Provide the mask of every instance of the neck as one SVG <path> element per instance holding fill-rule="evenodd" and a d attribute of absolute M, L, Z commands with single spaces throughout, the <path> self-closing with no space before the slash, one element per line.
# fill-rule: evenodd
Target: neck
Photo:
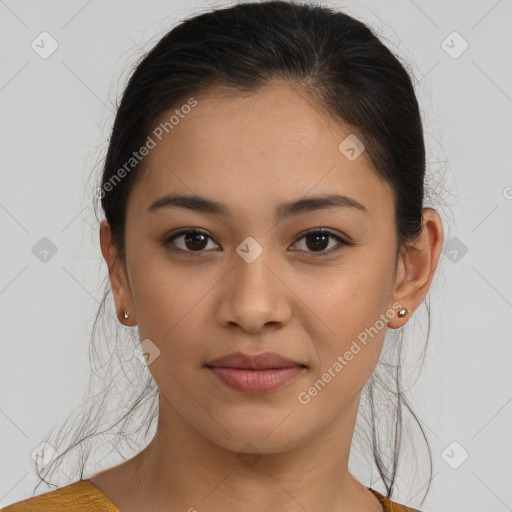
<path fill-rule="evenodd" d="M 322 432 L 316 432 L 314 437 L 284 451 L 260 453 L 254 444 L 245 446 L 244 450 L 238 451 L 220 446 L 190 427 L 161 393 L 159 423 L 156 435 L 143 451 L 126 463 L 126 480 L 130 482 L 128 491 L 125 495 L 133 510 L 195 510 L 222 511 L 232 508 L 234 504 L 242 504 L 245 512 L 279 509 L 284 512 L 295 512 L 307 510 L 331 510 L 339 512 L 367 511 L 380 512 L 382 508 L 377 499 L 348 472 L 348 463 L 351 441 L 359 404 L 359 395 L 351 402 L 337 419 Z M 129 507 L 118 500 L 116 504 L 124 512 L 131 512 Z"/>

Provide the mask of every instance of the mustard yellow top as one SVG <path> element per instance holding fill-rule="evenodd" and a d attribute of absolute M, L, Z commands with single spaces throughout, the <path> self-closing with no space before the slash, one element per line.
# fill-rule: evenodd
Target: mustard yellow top
<path fill-rule="evenodd" d="M 0 512 L 66 512 L 70 511 L 81 512 L 122 512 L 88 479 L 81 480 L 58 489 L 14 503 L 4 508 L 0 509 Z M 368 488 L 379 500 L 383 508 L 383 512 L 421 512 L 416 509 L 410 508 L 390 500 L 375 490 Z"/>

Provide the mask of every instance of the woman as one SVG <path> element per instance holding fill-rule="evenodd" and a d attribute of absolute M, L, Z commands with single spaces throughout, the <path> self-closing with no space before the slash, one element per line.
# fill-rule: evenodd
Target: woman
<path fill-rule="evenodd" d="M 423 208 L 425 153 L 420 113 L 410 77 L 398 60 L 364 24 L 344 14 L 322 7 L 272 1 L 264 3 L 248 3 L 195 16 L 172 29 L 141 61 L 130 78 L 117 111 L 99 192 L 106 219 L 100 225 L 100 244 L 108 269 L 118 320 L 126 326 L 137 327 L 144 360 L 158 388 L 158 430 L 148 446 L 130 460 L 62 488 L 9 506 L 4 511 L 68 510 L 129 512 L 255 510 L 367 512 L 417 510 L 391 500 L 401 440 L 395 439 L 391 468 L 385 464 L 374 438 L 375 462 L 386 488 L 386 496 L 357 480 L 347 467 L 362 392 L 373 387 L 372 374 L 381 354 L 386 331 L 403 327 L 427 295 L 443 244 L 442 222 L 434 208 Z"/>

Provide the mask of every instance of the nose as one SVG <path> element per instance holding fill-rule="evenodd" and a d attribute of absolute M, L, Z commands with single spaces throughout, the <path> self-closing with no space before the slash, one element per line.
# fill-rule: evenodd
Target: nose
<path fill-rule="evenodd" d="M 270 249 L 265 249 L 254 261 L 249 262 L 237 254 L 231 269 L 223 280 L 222 288 L 219 294 L 219 305 L 217 309 L 217 319 L 220 324 L 226 326 L 238 326 L 246 332 L 257 333 L 266 325 L 276 328 L 287 323 L 291 315 L 291 299 L 292 293 L 285 283 L 286 281 L 282 268 L 278 266 L 272 257 Z"/>

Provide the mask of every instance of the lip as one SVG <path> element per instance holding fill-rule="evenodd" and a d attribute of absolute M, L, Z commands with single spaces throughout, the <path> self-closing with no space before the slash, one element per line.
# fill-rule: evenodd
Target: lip
<path fill-rule="evenodd" d="M 276 353 L 268 352 L 253 355 L 240 352 L 234 352 L 209 362 L 205 364 L 205 366 L 212 367 L 219 367 L 256 370 L 288 368 L 298 366 L 306 367 L 302 363 L 288 359 Z"/>
<path fill-rule="evenodd" d="M 211 373 L 225 384 L 233 389 L 247 393 L 264 393 L 276 390 L 282 387 L 296 379 L 307 370 L 306 366 L 298 362 L 286 358 L 278 354 L 269 352 L 253 355 L 237 352 L 214 360 L 204 365 Z"/>

